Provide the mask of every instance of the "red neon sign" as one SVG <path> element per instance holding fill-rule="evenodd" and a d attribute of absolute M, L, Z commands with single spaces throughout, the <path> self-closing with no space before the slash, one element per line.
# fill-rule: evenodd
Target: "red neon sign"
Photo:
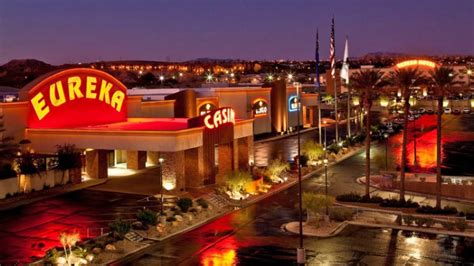
<path fill-rule="evenodd" d="M 213 129 L 217 128 L 222 125 L 230 123 L 235 124 L 235 113 L 233 109 L 228 107 L 226 108 L 222 108 L 208 114 L 203 117 L 204 125 L 209 129 Z"/>
<path fill-rule="evenodd" d="M 122 83 L 107 73 L 98 70 L 82 68 L 76 69 L 68 69 L 52 75 L 41 81 L 30 89 L 28 93 L 29 105 L 28 126 L 31 128 L 59 128 L 85 126 L 102 124 L 125 121 L 127 117 L 127 89 Z"/>

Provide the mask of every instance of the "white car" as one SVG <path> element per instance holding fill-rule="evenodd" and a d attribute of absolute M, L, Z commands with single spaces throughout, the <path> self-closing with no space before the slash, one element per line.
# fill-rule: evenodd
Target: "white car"
<path fill-rule="evenodd" d="M 450 114 L 451 112 L 451 108 L 445 108 L 444 111 L 445 114 Z"/>
<path fill-rule="evenodd" d="M 465 114 L 469 114 L 471 111 L 471 109 L 467 107 L 464 107 L 463 112 Z"/>

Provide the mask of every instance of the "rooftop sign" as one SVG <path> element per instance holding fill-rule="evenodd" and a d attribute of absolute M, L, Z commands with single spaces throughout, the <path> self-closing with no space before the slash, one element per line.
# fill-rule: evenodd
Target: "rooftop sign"
<path fill-rule="evenodd" d="M 124 121 L 127 119 L 126 92 L 126 87 L 119 81 L 107 73 L 98 70 L 82 68 L 64 70 L 46 78 L 31 88 L 28 94 L 29 105 L 28 126 L 31 128 L 58 128 L 86 126 L 110 123 Z"/>
<path fill-rule="evenodd" d="M 397 64 L 396 65 L 397 68 L 402 68 L 416 66 L 422 66 L 431 68 L 435 68 L 437 64 L 431 61 L 425 60 L 418 59 L 420 60 L 409 60 L 401 62 Z"/>

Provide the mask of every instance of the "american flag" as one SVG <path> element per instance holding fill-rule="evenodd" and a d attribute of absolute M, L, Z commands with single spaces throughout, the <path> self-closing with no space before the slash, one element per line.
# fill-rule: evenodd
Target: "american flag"
<path fill-rule="evenodd" d="M 335 41 L 334 22 L 334 16 L 332 19 L 332 23 L 330 41 L 330 54 L 331 70 L 331 74 L 332 78 L 335 78 L 336 71 L 335 52 Z"/>

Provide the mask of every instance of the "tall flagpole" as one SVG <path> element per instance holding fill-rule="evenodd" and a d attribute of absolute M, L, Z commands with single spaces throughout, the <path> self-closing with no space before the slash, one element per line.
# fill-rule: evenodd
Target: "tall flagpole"
<path fill-rule="evenodd" d="M 336 75 L 336 71 L 335 50 L 335 38 L 334 21 L 334 17 L 333 15 L 332 22 L 330 44 L 330 52 L 331 74 L 332 78 L 334 81 L 334 89 L 335 111 L 335 118 L 336 122 L 335 129 L 335 137 L 336 143 L 339 142 L 339 127 L 338 106 L 337 86 Z"/>
<path fill-rule="evenodd" d="M 317 28 L 316 39 L 316 49 L 315 53 L 316 67 L 316 85 L 315 83 L 318 93 L 318 116 L 319 144 L 322 145 L 322 137 L 321 118 L 321 102 L 322 104 L 321 97 L 320 77 L 319 66 L 320 62 L 319 61 L 319 31 Z"/>

